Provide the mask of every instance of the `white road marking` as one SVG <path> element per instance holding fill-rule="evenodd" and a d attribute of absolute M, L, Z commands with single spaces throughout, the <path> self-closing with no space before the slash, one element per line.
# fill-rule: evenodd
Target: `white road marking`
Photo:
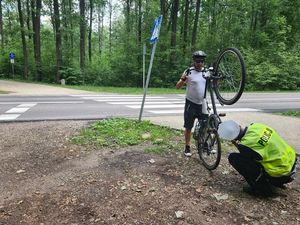
<path fill-rule="evenodd" d="M 259 110 L 251 108 L 229 108 L 225 109 L 221 108 L 217 108 L 217 111 L 220 112 L 233 112 L 237 111 L 242 112 L 242 111 L 247 112 L 257 112 L 262 110 Z M 146 110 L 149 112 L 156 114 L 181 114 L 179 113 L 183 114 L 183 110 Z"/>
<path fill-rule="evenodd" d="M 159 108 L 184 108 L 184 104 L 177 105 L 173 104 L 175 105 L 144 105 L 145 110 L 146 109 L 149 109 L 154 108 L 152 109 Z M 135 109 L 138 109 L 142 107 L 139 105 L 127 105 L 127 107 Z"/>
<path fill-rule="evenodd" d="M 1 105 L 12 105 L 19 104 L 23 105 L 24 104 L 33 105 L 33 106 L 37 104 L 82 104 L 85 102 L 83 101 L 63 101 L 58 102 L 25 102 L 27 103 L 21 102 L 0 102 Z"/>
<path fill-rule="evenodd" d="M 23 113 L 27 111 L 27 110 L 31 108 L 24 108 L 16 107 L 14 108 L 13 108 L 5 112 L 5 113 L 12 114 L 19 113 Z"/>
<path fill-rule="evenodd" d="M 124 95 L 112 94 L 91 94 L 89 95 L 70 95 L 68 96 L 77 97 L 112 97 L 123 96 L 127 97 L 125 96 L 134 97 L 140 97 L 144 95 L 128 95 L 122 94 Z"/>
<path fill-rule="evenodd" d="M 0 116 L 0 121 L 14 120 L 15 119 L 21 115 L 19 114 L 3 114 L 1 115 Z"/>
<path fill-rule="evenodd" d="M 150 104 L 148 105 L 153 104 L 182 104 L 185 102 L 183 101 L 163 101 L 147 102 L 146 100 L 145 105 Z M 132 102 L 129 101 L 125 102 L 106 102 L 110 104 L 123 105 L 141 105 L 142 102 L 141 101 L 137 102 L 132 101 L 134 102 Z"/>
<path fill-rule="evenodd" d="M 23 103 L 25 104 L 20 104 L 15 107 L 8 110 L 7 110 L 4 114 L 0 115 L 0 121 L 8 121 L 17 119 L 23 113 L 27 111 L 32 107 L 36 105 L 36 103 Z"/>
<path fill-rule="evenodd" d="M 145 111 L 156 114 L 183 114 L 184 110 L 185 99 L 185 95 L 178 95 L 171 98 L 166 96 L 167 97 L 161 96 L 147 96 L 144 107 Z M 113 105 L 123 105 L 128 108 L 135 109 L 140 109 L 142 102 L 142 95 L 71 95 L 85 99 L 93 100 L 99 102 L 104 102 Z M 224 112 L 248 111 L 249 112 L 258 111 L 262 111 L 257 109 L 249 108 L 223 108 L 228 106 L 222 106 L 216 103 L 217 111 Z M 209 103 L 209 107 L 212 108 L 210 101 Z"/>
<path fill-rule="evenodd" d="M 184 108 L 184 104 L 171 104 L 169 105 L 144 105 L 145 110 L 146 109 L 157 108 Z M 126 106 L 130 108 L 137 109 L 141 107 L 142 106 L 132 105 L 128 105 Z M 220 106 L 222 105 L 216 104 L 217 107 Z M 212 107 L 211 105 L 210 107 Z"/>
<path fill-rule="evenodd" d="M 36 105 L 36 103 L 24 103 L 26 104 L 21 104 L 16 107 L 22 107 L 20 108 L 27 107 L 32 107 Z"/>
<path fill-rule="evenodd" d="M 109 97 L 104 96 L 100 97 L 81 97 L 84 99 L 100 100 L 106 100 L 108 101 L 112 99 L 119 99 L 117 100 L 124 99 L 143 99 L 143 97 L 141 96 L 127 96 L 129 97 L 125 96 L 115 96 Z M 147 97 L 147 99 L 166 99 L 163 97 Z"/>

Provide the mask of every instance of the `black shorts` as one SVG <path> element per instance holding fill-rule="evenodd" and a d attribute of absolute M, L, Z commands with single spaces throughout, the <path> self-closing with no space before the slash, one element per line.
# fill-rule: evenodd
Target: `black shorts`
<path fill-rule="evenodd" d="M 192 102 L 187 99 L 186 100 L 185 104 L 184 117 L 184 128 L 191 130 L 193 128 L 195 119 L 197 118 L 198 120 L 203 119 L 203 118 L 208 115 L 202 114 L 202 104 L 196 104 Z"/>

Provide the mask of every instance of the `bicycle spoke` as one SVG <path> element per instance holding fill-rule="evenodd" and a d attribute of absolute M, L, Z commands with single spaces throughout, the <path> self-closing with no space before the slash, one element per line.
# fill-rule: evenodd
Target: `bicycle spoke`
<path fill-rule="evenodd" d="M 211 131 L 207 133 L 206 134 L 206 138 L 201 138 L 200 141 L 198 148 L 200 158 L 207 169 L 211 170 L 215 169 L 218 165 L 220 161 L 221 153 L 221 148 L 220 141 L 217 135 Z M 215 121 L 210 121 L 213 122 Z"/>
<path fill-rule="evenodd" d="M 235 103 L 240 97 L 243 91 L 245 82 L 245 67 L 244 62 L 238 50 L 233 48 L 230 48 L 223 51 L 220 55 L 217 61 L 216 66 L 216 73 L 220 78 L 217 83 L 216 88 L 216 94 L 220 102 L 224 103 L 229 105 Z"/>

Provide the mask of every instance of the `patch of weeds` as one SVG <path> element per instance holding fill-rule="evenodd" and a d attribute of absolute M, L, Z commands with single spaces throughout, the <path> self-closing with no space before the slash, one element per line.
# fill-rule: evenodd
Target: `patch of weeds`
<path fill-rule="evenodd" d="M 280 113 L 282 115 L 287 116 L 300 117 L 300 111 L 289 111 Z"/>
<path fill-rule="evenodd" d="M 8 94 L 10 92 L 0 90 L 0 94 Z"/>
<path fill-rule="evenodd" d="M 141 144 L 146 142 L 152 145 L 151 148 L 158 148 L 154 151 L 162 152 L 166 149 L 172 149 L 173 144 L 177 144 L 173 142 L 178 136 L 182 136 L 181 131 L 153 124 L 148 121 L 139 121 L 130 119 L 122 118 L 113 118 L 109 119 L 98 121 L 87 128 L 82 129 L 79 135 L 74 136 L 70 138 L 70 142 L 74 144 L 87 145 L 91 145 L 99 147 L 108 147 L 117 148 Z"/>
<path fill-rule="evenodd" d="M 176 141 L 168 140 L 170 141 L 163 142 L 165 143 L 155 144 L 145 148 L 144 151 L 146 153 L 162 155 L 172 151 L 175 152 L 175 151 L 177 152 L 183 149 L 183 143 L 179 143 Z"/>

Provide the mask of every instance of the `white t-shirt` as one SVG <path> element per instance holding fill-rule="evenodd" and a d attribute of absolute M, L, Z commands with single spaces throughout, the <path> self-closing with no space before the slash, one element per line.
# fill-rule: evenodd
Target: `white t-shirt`
<path fill-rule="evenodd" d="M 204 96 L 205 91 L 206 79 L 202 77 L 204 76 L 206 72 L 203 71 L 197 72 L 194 67 L 191 67 L 190 70 L 191 70 L 188 76 L 187 77 L 186 83 L 187 87 L 186 92 L 186 98 L 190 101 L 196 104 L 202 104 L 202 103 Z"/>

